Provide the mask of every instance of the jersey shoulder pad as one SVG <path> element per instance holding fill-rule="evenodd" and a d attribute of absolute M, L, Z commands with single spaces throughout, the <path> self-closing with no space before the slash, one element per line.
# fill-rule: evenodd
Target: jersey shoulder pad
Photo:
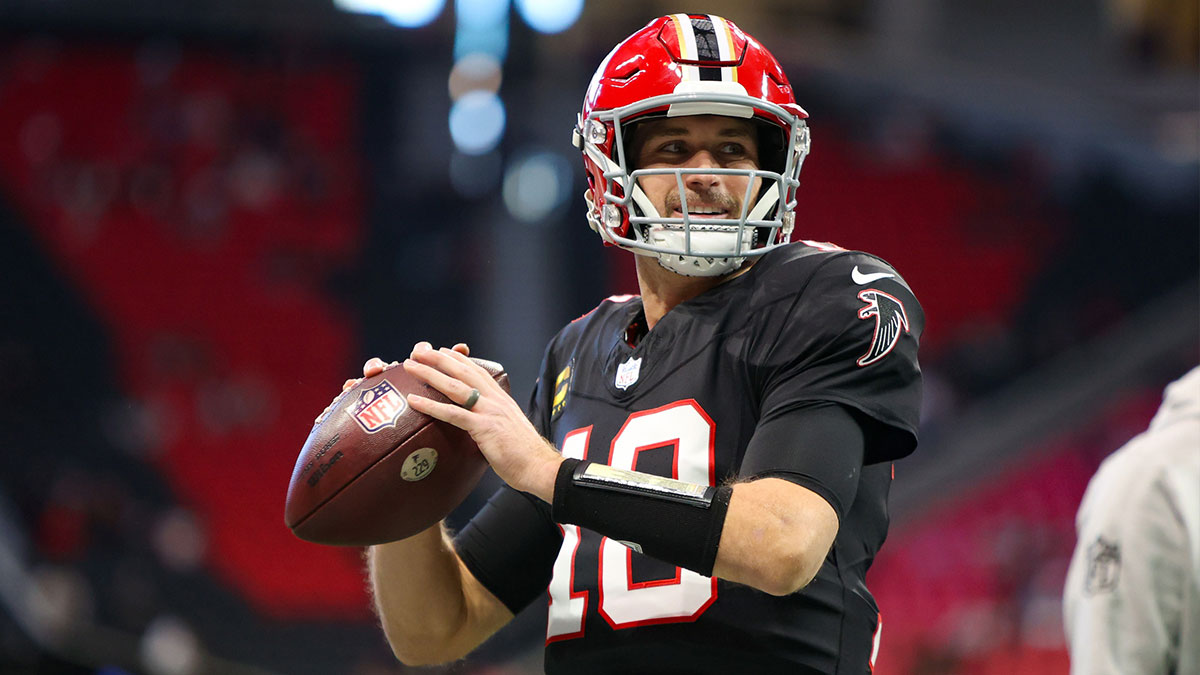
<path fill-rule="evenodd" d="M 824 294 L 838 288 L 859 289 L 875 286 L 899 287 L 905 289 L 905 295 L 912 295 L 911 289 L 894 267 L 881 258 L 869 253 L 842 248 L 829 244 L 813 245 L 809 242 L 796 242 L 765 255 L 760 273 L 759 298 L 766 301 L 803 292 L 812 287 Z"/>

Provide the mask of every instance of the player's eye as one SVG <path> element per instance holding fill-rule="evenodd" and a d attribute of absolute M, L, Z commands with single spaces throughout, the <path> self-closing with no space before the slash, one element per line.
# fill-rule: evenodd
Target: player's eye
<path fill-rule="evenodd" d="M 674 140 L 665 143 L 659 146 L 659 152 L 667 154 L 678 154 L 684 151 L 684 145 L 682 141 Z"/>

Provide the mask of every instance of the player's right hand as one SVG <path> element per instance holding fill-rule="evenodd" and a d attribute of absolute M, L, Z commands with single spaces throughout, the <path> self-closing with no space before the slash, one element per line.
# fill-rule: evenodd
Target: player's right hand
<path fill-rule="evenodd" d="M 380 357 L 370 357 L 363 365 L 363 377 L 359 378 L 348 379 L 344 382 L 341 393 L 345 392 L 355 386 L 364 379 L 379 374 L 388 369 L 400 365 L 396 360 L 386 364 Z M 326 417 L 341 397 L 339 393 L 314 420 L 315 425 Z M 422 341 L 415 344 L 411 353 L 427 350 L 432 350 L 432 344 L 426 341 Z M 451 349 L 468 357 L 470 350 L 466 343 L 458 343 Z"/>

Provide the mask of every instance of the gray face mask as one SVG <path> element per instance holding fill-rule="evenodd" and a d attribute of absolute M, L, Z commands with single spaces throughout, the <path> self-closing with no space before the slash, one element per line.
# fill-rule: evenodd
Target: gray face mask
<path fill-rule="evenodd" d="M 599 205 L 589 190 L 587 196 L 589 225 L 607 242 L 641 255 L 655 256 L 664 268 L 687 276 L 720 276 L 739 269 L 749 257 L 758 256 L 789 241 L 794 223 L 795 196 L 800 168 L 809 148 L 809 131 L 803 120 L 782 108 L 753 97 L 735 93 L 687 91 L 648 99 L 616 110 L 596 112 L 578 122 L 573 139 L 588 159 L 604 170 L 604 185 L 595 185 L 601 193 Z M 715 168 L 696 169 L 668 168 L 630 170 L 621 130 L 646 111 L 667 106 L 667 117 L 716 114 L 747 119 L 764 110 L 786 125 L 787 139 L 782 170 Z M 664 217 L 637 183 L 641 176 L 674 174 L 680 195 L 685 195 L 685 176 L 693 174 L 728 174 L 748 178 L 739 213 L 723 218 L 705 217 L 682 206 L 680 217 Z M 600 148 L 612 129 L 616 158 L 608 158 Z M 790 194 L 792 199 L 780 200 Z"/>

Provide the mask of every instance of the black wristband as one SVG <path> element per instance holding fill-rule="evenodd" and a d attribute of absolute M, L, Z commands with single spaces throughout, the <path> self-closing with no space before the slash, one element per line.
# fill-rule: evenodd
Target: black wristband
<path fill-rule="evenodd" d="M 729 486 L 716 487 L 693 484 L 574 459 L 565 459 L 557 472 L 551 515 L 556 522 L 573 524 L 590 529 L 654 558 L 710 576 L 714 566 L 723 526 L 732 490 Z"/>

